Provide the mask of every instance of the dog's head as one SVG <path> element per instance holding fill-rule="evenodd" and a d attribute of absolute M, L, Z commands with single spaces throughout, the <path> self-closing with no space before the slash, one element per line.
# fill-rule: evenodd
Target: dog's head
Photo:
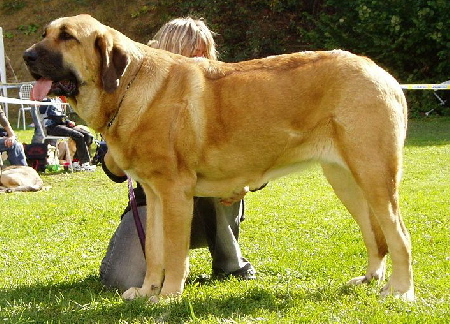
<path fill-rule="evenodd" d="M 24 52 L 23 57 L 31 74 L 37 81 L 33 94 L 36 100 L 41 100 L 48 95 L 66 96 L 70 98 L 77 98 L 83 86 L 89 86 L 92 92 L 92 86 L 111 94 L 118 86 L 120 80 L 129 62 L 129 56 L 122 46 L 124 36 L 113 29 L 102 24 L 95 19 L 88 15 L 79 15 L 72 17 L 65 17 L 54 20 L 46 28 L 41 41 L 33 45 Z"/>

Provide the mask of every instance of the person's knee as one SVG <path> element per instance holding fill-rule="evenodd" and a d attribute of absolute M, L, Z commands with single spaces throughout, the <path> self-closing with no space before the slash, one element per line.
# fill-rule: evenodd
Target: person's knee
<path fill-rule="evenodd" d="M 17 141 L 15 143 L 16 149 L 17 151 L 24 152 L 24 148 L 22 144 L 23 143 L 21 143 Z"/>
<path fill-rule="evenodd" d="M 70 137 L 74 140 L 84 140 L 84 135 L 81 133 L 77 131 L 73 130 L 70 135 Z"/>
<path fill-rule="evenodd" d="M 93 136 L 92 136 L 88 134 L 89 135 L 85 135 L 85 139 L 84 137 L 86 143 L 88 146 L 92 145 L 94 137 L 93 139 Z"/>

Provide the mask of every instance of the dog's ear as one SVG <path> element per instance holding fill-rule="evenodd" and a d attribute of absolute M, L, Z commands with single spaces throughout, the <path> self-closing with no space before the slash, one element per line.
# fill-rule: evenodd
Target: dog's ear
<path fill-rule="evenodd" d="M 101 70 L 102 84 L 103 88 L 106 92 L 110 93 L 114 92 L 117 88 L 119 84 L 120 79 L 127 66 L 129 62 L 128 57 L 125 51 L 119 47 L 114 45 L 110 37 L 104 35 L 100 35 L 102 36 L 97 36 L 95 45 L 101 56 Z"/>

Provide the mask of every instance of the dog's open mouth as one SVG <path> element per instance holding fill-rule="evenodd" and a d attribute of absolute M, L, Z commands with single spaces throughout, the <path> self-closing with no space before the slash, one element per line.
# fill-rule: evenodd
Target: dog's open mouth
<path fill-rule="evenodd" d="M 69 80 L 53 81 L 49 79 L 43 78 L 39 78 L 33 88 L 31 95 L 31 99 L 34 100 L 41 101 L 49 95 L 63 96 L 72 97 L 78 95 L 78 85 L 76 81 Z"/>

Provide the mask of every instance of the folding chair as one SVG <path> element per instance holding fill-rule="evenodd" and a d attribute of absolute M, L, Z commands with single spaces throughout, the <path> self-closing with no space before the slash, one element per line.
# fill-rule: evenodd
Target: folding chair
<path fill-rule="evenodd" d="M 442 106 L 446 104 L 447 102 L 447 101 L 440 97 L 437 93 L 438 90 L 435 90 L 434 93 L 435 96 L 438 100 Z M 450 84 L 450 80 L 446 81 L 441 83 L 442 84 Z"/>
<path fill-rule="evenodd" d="M 447 104 L 447 100 L 444 99 L 440 97 L 436 92 L 440 90 L 434 90 L 433 94 L 437 99 L 439 101 L 439 105 L 441 106 L 445 106 Z M 432 112 L 436 110 L 435 108 L 434 108 L 427 112 L 425 112 L 426 117 L 427 116 L 429 116 Z M 450 80 L 440 83 L 443 85 L 448 84 L 450 84 Z M 449 91 L 448 89 L 447 91 Z"/>
<path fill-rule="evenodd" d="M 22 120 L 23 124 L 23 128 L 25 131 L 26 127 L 26 123 L 25 112 L 29 111 L 30 113 L 32 108 L 33 107 L 22 104 L 21 103 L 21 107 L 19 109 L 18 115 L 17 128 L 21 127 L 20 126 L 20 121 Z M 33 87 L 33 84 L 29 83 L 31 84 L 25 84 L 21 85 L 19 92 L 19 97 L 20 99 L 29 100 L 30 98 L 30 94 Z"/>
<path fill-rule="evenodd" d="M 46 129 L 44 125 L 44 115 L 40 114 L 39 109 L 37 105 L 33 107 L 36 113 L 38 125 L 36 125 L 40 130 L 43 135 L 43 141 L 45 144 L 45 140 L 52 140 L 63 141 L 66 152 L 66 160 L 69 164 L 69 168 L 72 173 L 73 171 L 73 163 L 68 144 L 70 137 L 60 136 L 47 135 Z M 51 99 L 51 102 L 47 103 L 50 105 L 54 105 L 61 108 L 65 110 L 68 104 L 61 102 L 58 97 L 55 99 Z M 56 155 L 59 155 L 58 145 L 56 145 Z"/>

